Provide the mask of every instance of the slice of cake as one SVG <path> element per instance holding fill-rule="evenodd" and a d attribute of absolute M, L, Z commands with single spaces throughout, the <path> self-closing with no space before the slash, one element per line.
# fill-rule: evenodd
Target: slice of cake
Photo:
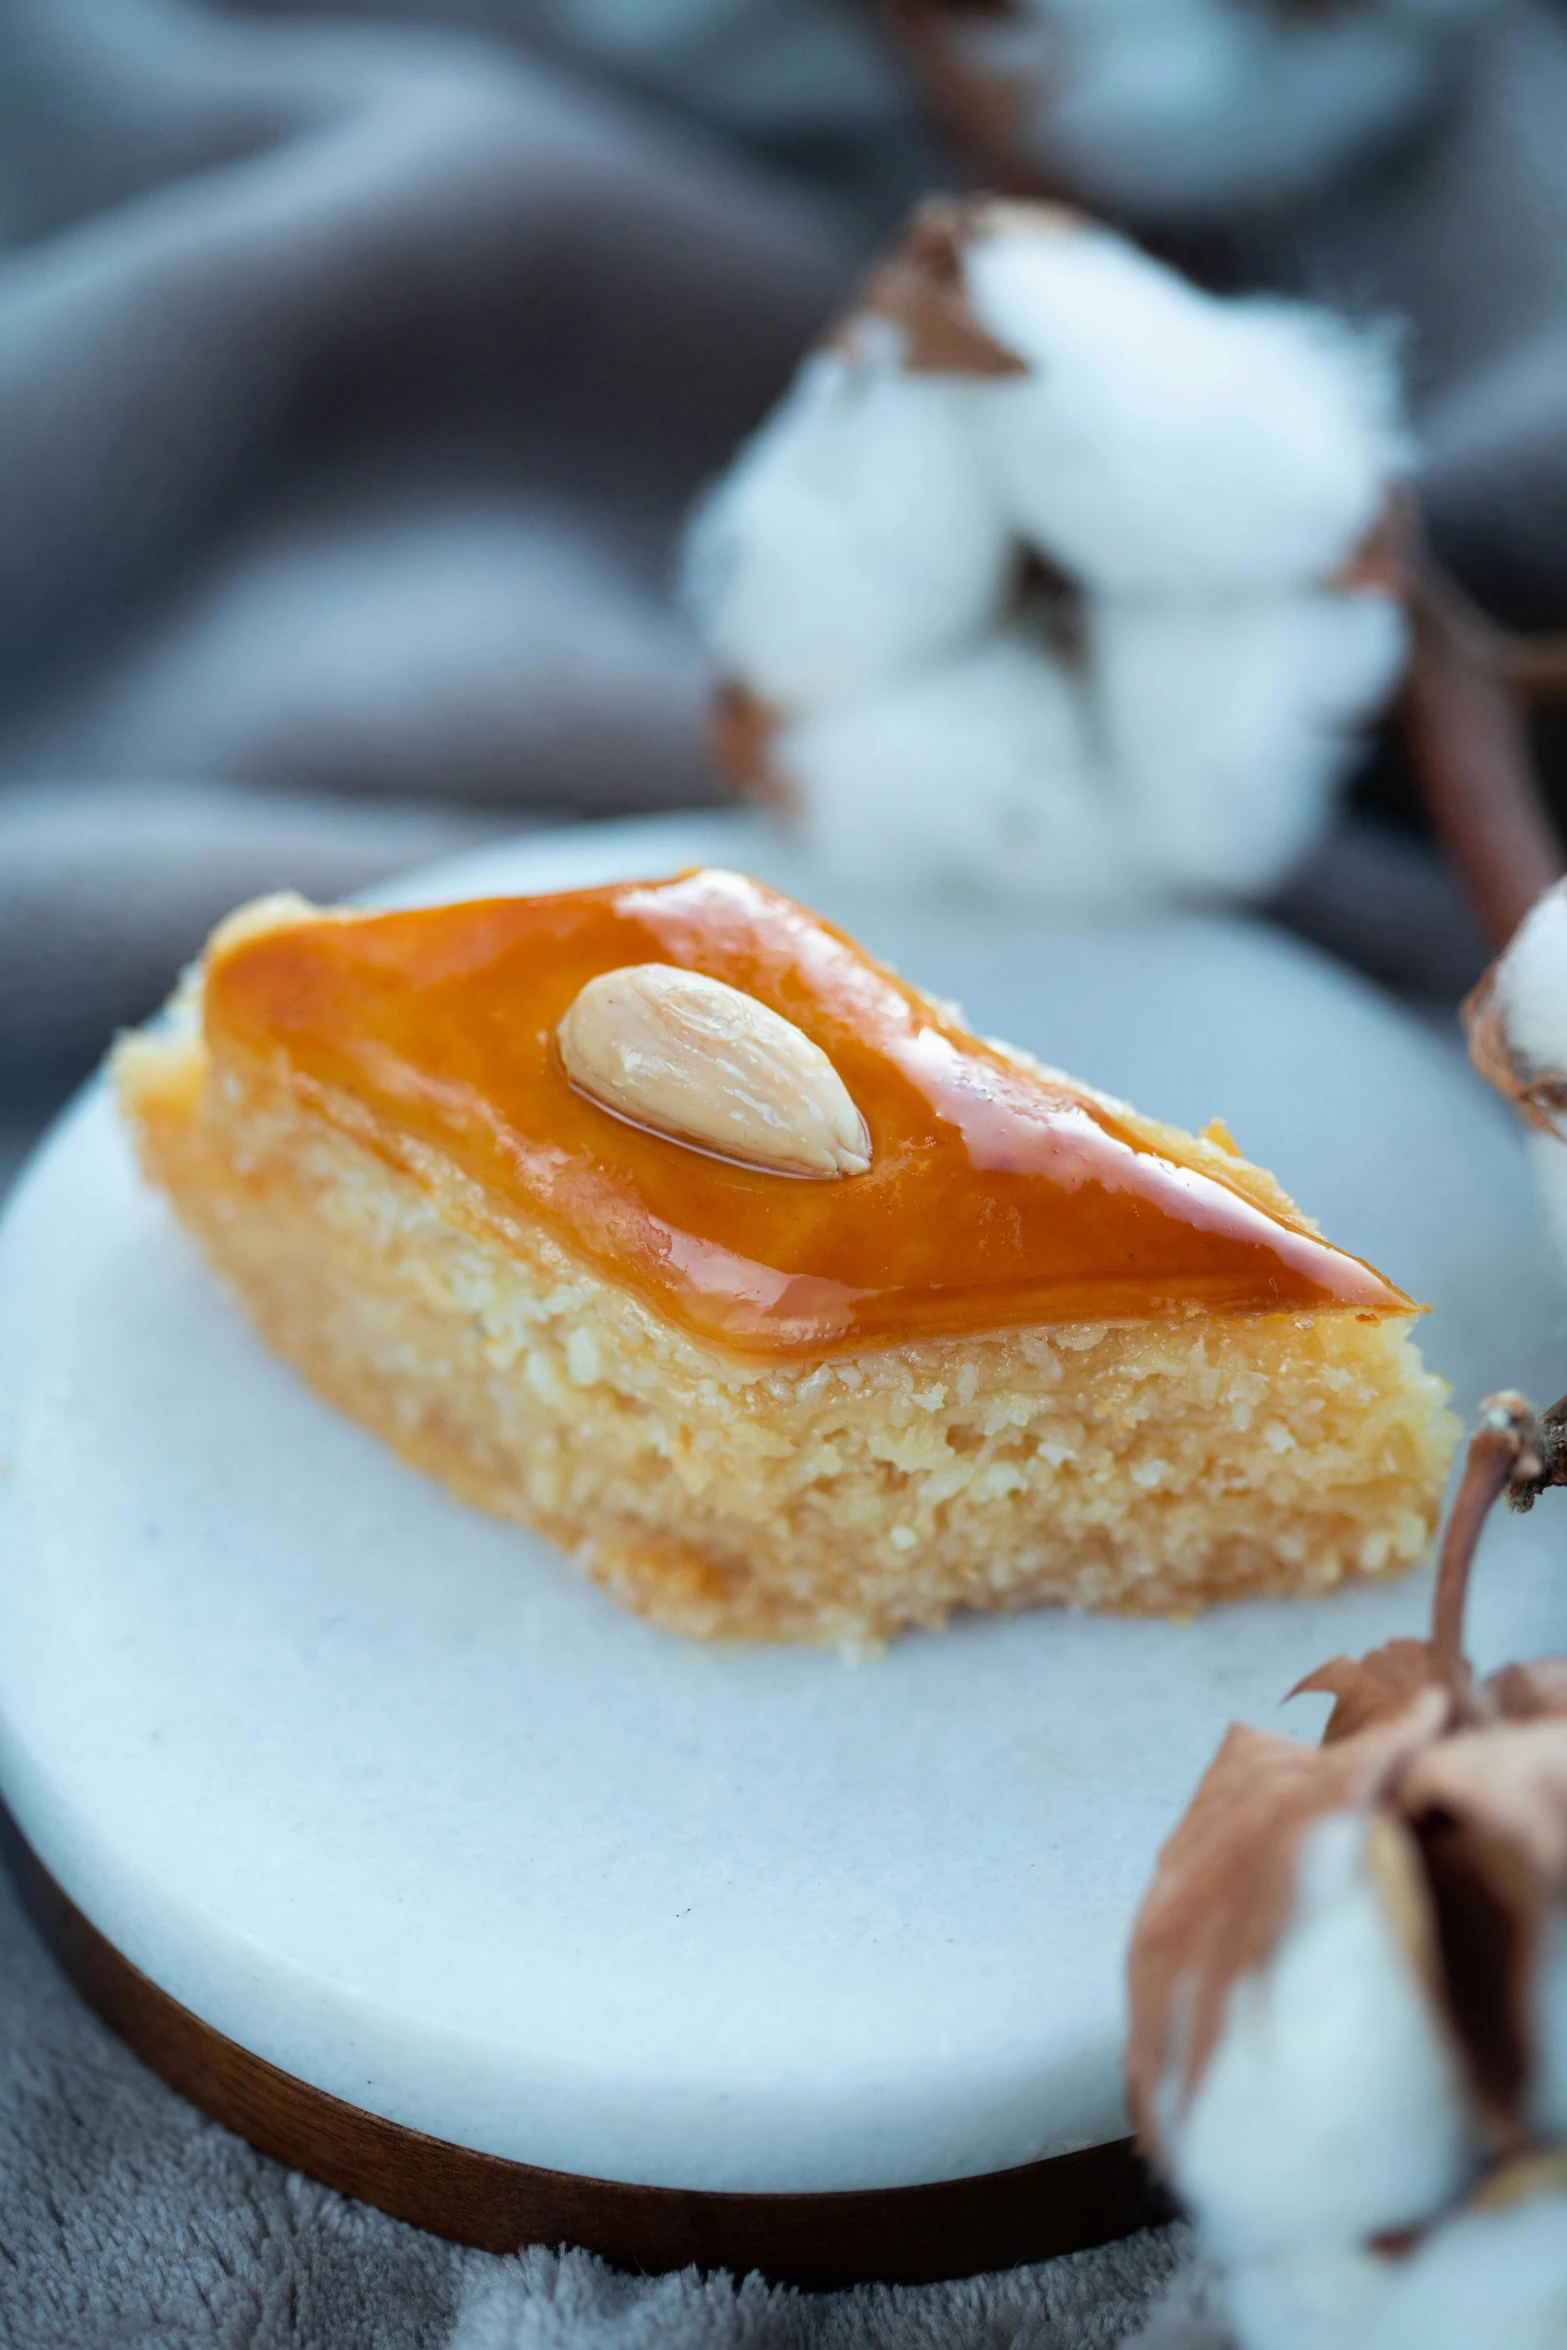
<path fill-rule="evenodd" d="M 543 1530 L 629 1606 L 680 1632 L 855 1643 L 969 1608 L 1014 1609 L 1046 1601 L 1179 1614 L 1242 1592 L 1308 1592 L 1409 1565 L 1426 1547 L 1456 1428 L 1407 1335 L 1417 1308 L 1370 1267 L 1332 1247 L 1218 1128 L 1197 1140 L 969 1031 L 810 912 L 736 873 L 705 870 L 658 882 L 372 915 L 266 900 L 223 925 L 173 1017 L 117 1048 L 117 1082 L 145 1164 L 268 1340 L 317 1390 L 468 1501 Z"/>

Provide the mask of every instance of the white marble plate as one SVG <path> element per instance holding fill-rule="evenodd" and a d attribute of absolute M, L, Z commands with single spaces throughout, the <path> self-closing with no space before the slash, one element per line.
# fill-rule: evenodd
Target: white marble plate
<path fill-rule="evenodd" d="M 1185 1627 L 1046 1614 L 909 1637 L 881 1661 L 690 1646 L 622 1614 L 540 1542 L 461 1509 L 315 1400 L 259 1348 L 133 1171 L 103 1093 L 91 1091 L 54 1134 L 17 1192 L 0 1240 L 0 1786 L 39 1855 L 105 1935 L 199 2017 L 297 2076 L 386 2117 L 483 2150 L 562 2169 L 667 2186 L 794 2191 L 890 2185 L 976 2174 L 1120 2133 L 1121 1949 L 1157 1846 L 1232 1715 L 1269 1723 L 1292 1680 L 1324 1656 L 1418 1624 L 1425 1577 L 1316 1604 L 1247 1604 Z M 1469 1403 L 1506 1380 L 1546 1398 L 1567 1385 L 1567 1323 L 1512 1127 L 1450 1046 L 1302 947 L 1240 923 L 1193 920 L 1067 936 L 962 904 L 903 913 L 819 887 L 747 817 L 622 824 L 523 842 L 404 885 L 399 898 L 559 886 L 713 859 L 761 870 L 817 900 L 925 984 L 962 999 L 978 1023 L 1188 1124 L 1220 1111 L 1340 1240 L 1434 1303 L 1426 1349 Z M 1489 1540 L 1475 1620 L 1483 1655 L 1567 1644 L 1567 1520 L 1548 1504 Z"/>

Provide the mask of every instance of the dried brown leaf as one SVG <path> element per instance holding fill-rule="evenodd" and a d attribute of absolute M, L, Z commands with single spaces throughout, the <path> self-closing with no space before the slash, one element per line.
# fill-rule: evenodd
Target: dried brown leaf
<path fill-rule="evenodd" d="M 1399 1780 L 1398 1802 L 1421 1844 L 1435 1908 L 1447 2004 L 1482 2109 L 1503 2139 L 1521 2128 L 1521 2106 L 1532 2063 L 1533 1986 L 1547 1911 L 1567 1892 L 1567 1715 L 1547 1713 L 1458 1732 L 1413 1757 Z"/>
<path fill-rule="evenodd" d="M 1378 517 L 1328 585 L 1345 590 L 1377 588 L 1401 597 L 1407 590 L 1416 537 L 1416 524 L 1410 503 L 1402 493 L 1396 493 L 1387 500 Z"/>
<path fill-rule="evenodd" d="M 1432 1642 L 1402 1637 L 1357 1659 L 1340 1654 L 1294 1685 L 1288 1696 L 1317 1692 L 1331 1694 L 1336 1702 L 1321 1737 L 1323 1746 L 1336 1744 L 1404 1710 L 1424 1689 L 1445 1686 L 1446 1675 Z"/>
<path fill-rule="evenodd" d="M 1460 1007 L 1471 1061 L 1480 1074 L 1537 1129 L 1551 1134 L 1560 1131 L 1558 1121 L 1567 1117 L 1567 1072 L 1533 1069 L 1510 1045 L 1497 996 L 1497 964 L 1492 964 Z"/>
<path fill-rule="evenodd" d="M 1519 2155 L 1493 2169 L 1463 2208 L 1478 2211 L 1495 2211 L 1516 2208 L 1545 2195 L 1567 2194 L 1567 2150 L 1547 2148 Z"/>
<path fill-rule="evenodd" d="M 1567 1893 L 1567 1716 L 1546 1714 L 1456 1733 L 1414 1758 L 1400 1781 L 1399 1801 L 1412 1820 L 1426 1813 L 1443 1812 L 1482 1835 L 1508 1843 L 1527 1860 L 1546 1894 Z"/>
<path fill-rule="evenodd" d="M 771 745 L 784 717 L 778 709 L 733 680 L 721 682 L 714 692 L 708 715 L 707 744 L 709 755 L 720 776 L 733 785 L 741 796 L 783 814 L 797 813 L 797 797 L 791 784 L 771 760 Z"/>
<path fill-rule="evenodd" d="M 1479 1708 L 1489 1717 L 1522 1722 L 1542 1717 L 1567 1717 L 1567 1658 L 1558 1657 L 1511 1664 L 1489 1677 L 1478 1693 Z"/>
<path fill-rule="evenodd" d="M 1441 2013 L 1445 2005 L 1445 1990 L 1434 1909 L 1420 1847 L 1404 1823 L 1386 1810 L 1375 1810 L 1368 1822 L 1363 1862 L 1379 1893 L 1384 1914 L 1393 1929 L 1406 1964 L 1424 1989 L 1432 2008 Z"/>
<path fill-rule="evenodd" d="M 1176 2062 L 1184 2097 L 1197 2086 L 1217 2041 L 1235 1981 L 1267 1962 L 1290 1912 L 1299 1847 L 1307 1831 L 1328 1813 L 1373 1804 L 1412 1756 L 1440 1735 L 1450 1716 L 1451 1698 L 1441 1686 L 1424 1686 L 1400 1710 L 1329 1746 L 1311 1748 L 1245 1727 L 1232 1727 L 1179 1825 L 1164 1847 L 1134 1929 L 1129 1960 L 1131 2028 L 1127 2054 L 1128 2090 L 1133 2116 L 1144 2146 L 1158 2152 L 1155 2096 Z"/>
<path fill-rule="evenodd" d="M 906 338 L 904 361 L 910 371 L 1003 378 L 1028 373 L 1026 362 L 989 333 L 971 306 L 962 275 L 963 247 L 983 226 L 990 206 L 985 198 L 933 198 L 917 207 L 899 243 L 872 271 L 853 304 L 850 315 L 869 313 L 900 325 Z M 1057 225 L 1064 217 L 1054 207 L 1038 206 L 1041 226 Z"/>

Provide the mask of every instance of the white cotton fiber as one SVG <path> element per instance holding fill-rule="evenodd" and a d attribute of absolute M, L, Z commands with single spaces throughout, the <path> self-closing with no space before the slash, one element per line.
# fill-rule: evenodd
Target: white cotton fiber
<path fill-rule="evenodd" d="M 952 36 L 978 71 L 1005 78 L 1033 101 L 1024 138 L 1034 157 L 1093 203 L 1144 220 L 1195 220 L 1222 216 L 1240 207 L 1291 200 L 1327 183 L 1355 158 L 1394 135 L 1436 101 L 1455 68 L 1453 29 L 1486 12 L 1494 0 L 1365 0 L 1323 9 L 1257 5 L 1254 0 L 1020 0 L 1005 16 L 957 18 Z"/>
<path fill-rule="evenodd" d="M 1321 2350 L 1400 2350 L 1560 2350 L 1567 2341 L 1567 2190 L 1556 2189 L 1502 2209 L 1466 2211 L 1440 2225 L 1395 2272 L 1394 2286 L 1363 2337 L 1326 2337 Z"/>
<path fill-rule="evenodd" d="M 1530 1072 L 1567 1071 L 1567 884 L 1557 884 L 1539 899 L 1513 937 L 1497 969 L 1496 999 L 1508 1045 Z"/>
<path fill-rule="evenodd" d="M 901 370 L 902 333 L 886 321 L 859 321 L 855 351 L 825 350 L 808 359 L 790 395 L 699 510 L 688 545 L 686 589 L 703 635 L 722 665 L 762 700 L 809 710 L 950 654 L 994 620 L 1011 573 L 1012 542 L 965 414 L 973 386 L 959 379 Z"/>
<path fill-rule="evenodd" d="M 1218 302 L 1109 233 L 1084 229 L 1053 235 L 979 234 L 965 251 L 964 274 L 972 305 L 992 335 L 1030 363 L 1030 373 L 977 385 L 975 403 L 1010 516 L 1043 552 L 1090 587 L 1107 593 L 1175 593 L 1272 588 L 1325 579 L 1348 560 L 1381 515 L 1400 452 L 1386 345 L 1318 312 L 1273 302 Z"/>
<path fill-rule="evenodd" d="M 1279 884 L 1321 831 L 1335 787 L 1355 749 L 1353 727 L 1374 712 L 1396 683 L 1406 654 L 1403 608 L 1383 593 L 1224 598 L 1162 605 L 1149 599 L 1095 600 L 1088 618 L 1097 725 L 1125 812 L 1144 852 L 1170 887 L 1200 893 L 1258 895 Z"/>
<path fill-rule="evenodd" d="M 981 201 L 926 208 L 871 289 L 701 509 L 689 540 L 688 596 L 722 682 L 749 695 L 748 727 L 723 736 L 745 786 L 757 782 L 752 736 L 830 868 L 891 890 L 966 887 L 1092 918 L 1159 901 L 1267 893 L 1313 843 L 1362 727 L 1392 695 L 1408 653 L 1400 593 L 1353 575 L 1372 540 L 1384 565 L 1402 446 L 1387 344 L 1316 311 L 1209 297 L 1122 239 L 1057 208 Z"/>
<path fill-rule="evenodd" d="M 1226 2277 L 1226 2293 L 1233 2329 L 1242 2350 L 1364 2350 L 1368 2330 L 1379 2314 L 1395 2280 L 1392 2265 L 1359 2245 L 1331 2241 L 1303 2243 L 1263 2260 L 1238 2264 Z"/>
<path fill-rule="evenodd" d="M 1066 909 L 1101 911 L 1140 902 L 1149 893 L 1146 873 L 1095 772 L 1079 675 L 1019 632 L 1012 630 L 966 657 L 797 722 L 778 739 L 773 753 L 799 793 L 806 836 L 831 870 L 882 888 L 925 891 L 968 887 Z"/>
<path fill-rule="evenodd" d="M 1232 1988 L 1218 2045 L 1186 2110 L 1161 2123 L 1176 2185 L 1220 2259 L 1253 2264 L 1307 2241 L 1350 2245 L 1374 2233 L 1418 2222 L 1440 2208 L 1464 2182 L 1474 2154 L 1457 2059 L 1404 1950 L 1366 1859 L 1368 1821 L 1361 1815 L 1340 1813 L 1318 1824 L 1306 1838 L 1297 1863 L 1294 1907 L 1271 1962 Z"/>
<path fill-rule="evenodd" d="M 1508 1048 L 1526 1077 L 1567 1070 L 1567 884 L 1557 884 L 1542 896 L 1519 927 L 1495 969 L 1495 1002 Z M 1567 1263 L 1567 1136 L 1531 1128 L 1527 1136 L 1528 1152 L 1544 1214 L 1559 1258 Z"/>

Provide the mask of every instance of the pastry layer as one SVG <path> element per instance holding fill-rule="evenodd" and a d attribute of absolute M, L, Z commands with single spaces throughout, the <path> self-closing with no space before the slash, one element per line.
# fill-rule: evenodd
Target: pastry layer
<path fill-rule="evenodd" d="M 145 1163 L 268 1339 L 326 1397 L 468 1501 L 541 1529 L 626 1604 L 679 1632 L 863 1644 L 961 1608 L 1014 1609 L 1044 1601 L 1179 1614 L 1246 1591 L 1321 1592 L 1348 1575 L 1395 1572 L 1426 1546 L 1457 1427 L 1407 1337 L 1408 1317 L 1343 1309 L 1169 1314 L 1149 1322 L 1081 1321 L 796 1359 L 751 1360 L 693 1335 L 563 1245 L 540 1221 L 496 1225 L 485 1198 L 421 1144 L 396 1162 L 313 1104 L 284 1070 L 246 1060 L 215 1066 L 200 1036 L 153 1033 L 120 1047 L 117 1076 Z"/>

